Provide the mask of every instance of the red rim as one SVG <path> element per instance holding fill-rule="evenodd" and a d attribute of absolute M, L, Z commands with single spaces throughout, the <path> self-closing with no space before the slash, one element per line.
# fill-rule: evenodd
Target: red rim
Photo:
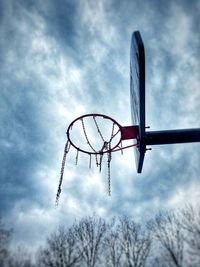
<path fill-rule="evenodd" d="M 79 117 L 72 121 L 68 127 L 67 132 L 66 132 L 68 140 L 73 147 L 79 151 L 80 151 L 84 153 L 94 155 L 103 154 L 111 152 L 114 152 L 114 149 L 118 147 L 122 140 L 122 131 L 121 133 L 122 126 L 116 121 L 112 118 L 106 115 L 93 113 L 91 114 L 87 114 Z M 106 119 L 110 120 L 118 126 L 120 134 L 120 138 L 118 143 L 113 147 L 109 150 L 101 152 L 90 152 L 82 149 L 76 146 L 72 141 L 70 137 L 70 133 L 69 133 L 72 126 L 75 122 L 81 119 L 85 118 L 86 117 L 102 117 Z M 120 148 L 119 149 L 120 151 Z"/>

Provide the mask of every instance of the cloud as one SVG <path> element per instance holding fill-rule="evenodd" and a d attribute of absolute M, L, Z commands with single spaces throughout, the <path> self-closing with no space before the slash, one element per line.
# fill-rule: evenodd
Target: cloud
<path fill-rule="evenodd" d="M 163 127 L 180 128 L 194 127 L 199 124 L 198 113 L 196 108 L 199 98 L 199 91 L 197 88 L 197 84 L 199 84 L 199 79 L 198 75 L 199 65 L 197 58 L 199 44 L 196 31 L 192 31 L 195 18 L 188 15 L 187 11 L 183 6 L 179 6 L 175 3 L 171 3 L 170 8 L 170 16 L 165 22 L 163 26 L 165 29 L 156 40 L 155 36 L 150 42 L 150 47 L 154 49 L 152 50 L 154 59 L 150 59 L 149 67 L 150 75 L 147 82 L 151 91 L 150 102 L 150 111 L 153 110 L 156 118 L 155 112 L 159 112 L 158 107 L 161 107 L 166 111 L 161 113 L 159 125 Z M 170 113 L 172 109 L 175 115 L 173 120 L 171 120 Z M 167 127 L 163 125 L 167 123 Z M 158 106 L 157 103 L 162 104 Z"/>
<path fill-rule="evenodd" d="M 0 93 L 1 145 L 1 212 L 10 223 L 15 222 L 15 241 L 31 242 L 37 246 L 40 242 L 41 233 L 45 235 L 60 223 L 70 224 L 75 219 L 94 212 L 106 218 L 126 213 L 140 220 L 148 217 L 160 209 L 177 205 L 191 193 L 196 199 L 195 184 L 198 188 L 199 144 L 191 144 L 154 147 L 152 151 L 146 153 L 142 175 L 136 174 L 133 149 L 125 151 L 123 156 L 118 153 L 114 154 L 111 165 L 112 197 L 107 197 L 107 162 L 105 157 L 102 171 L 100 175 L 93 158 L 93 169 L 88 169 L 89 159 L 86 155 L 79 155 L 79 165 L 75 166 L 76 151 L 71 149 L 67 159 L 59 208 L 55 209 L 54 205 L 64 147 L 66 140 L 65 132 L 70 122 L 80 115 L 93 112 L 102 113 L 113 117 L 122 125 L 131 125 L 129 95 L 129 60 L 131 35 L 133 30 L 140 30 L 145 44 L 146 58 L 146 109 L 147 124 L 151 126 L 151 130 L 199 127 L 199 116 L 198 105 L 200 96 L 199 91 L 199 41 L 197 27 L 199 4 L 194 1 L 194 5 L 188 5 L 187 1 L 150 2 L 126 1 L 99 1 L 95 4 L 91 1 L 61 1 L 51 2 L 36 1 L 29 6 L 25 1 L 16 2 L 12 1 L 1 2 L 3 13 L 1 17 L 0 41 L 1 53 Z M 34 225 L 33 232 L 28 234 L 29 229 Z M 48 232 L 46 228 L 47 224 L 51 225 Z"/>
<path fill-rule="evenodd" d="M 190 205 L 188 204 L 195 206 L 198 202 L 200 198 L 199 190 L 200 184 L 195 182 L 190 184 L 189 187 L 185 185 L 183 185 L 177 189 L 173 196 L 170 198 L 166 206 L 169 208 L 170 206 L 172 210 L 175 206 L 177 210 L 178 207 L 183 207 L 185 203 L 185 205 Z"/>

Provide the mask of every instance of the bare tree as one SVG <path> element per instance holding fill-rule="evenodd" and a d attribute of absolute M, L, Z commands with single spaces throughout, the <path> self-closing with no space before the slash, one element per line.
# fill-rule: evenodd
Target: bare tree
<path fill-rule="evenodd" d="M 111 266 L 112 267 L 117 267 L 122 266 L 121 257 L 122 259 L 123 251 L 122 244 L 121 244 L 119 236 L 119 225 L 115 223 L 115 219 L 114 218 L 111 224 L 110 224 L 106 235 L 104 239 L 104 243 L 106 247 L 106 251 L 103 255 L 106 259 L 107 265 Z"/>
<path fill-rule="evenodd" d="M 198 206 L 189 206 L 180 211 L 181 225 L 184 230 L 184 239 L 187 246 L 188 258 L 189 258 L 188 262 L 189 262 L 194 266 L 200 266 L 200 207 Z"/>
<path fill-rule="evenodd" d="M 1 217 L 0 219 L 0 266 L 3 267 L 6 260 L 9 254 L 9 245 L 12 232 L 12 230 L 10 229 L 6 229 L 3 223 Z"/>
<path fill-rule="evenodd" d="M 97 265 L 100 261 L 102 250 L 103 239 L 106 233 L 107 226 L 104 220 L 98 216 L 94 215 L 93 217 L 86 217 L 80 220 L 79 222 L 75 223 L 73 227 L 74 227 L 77 239 L 79 251 L 82 255 L 82 259 L 85 264 L 89 267 L 93 267 Z"/>
<path fill-rule="evenodd" d="M 120 218 L 120 228 L 119 226 L 120 241 L 122 245 L 125 256 L 125 265 L 131 267 L 142 267 L 144 266 L 150 250 L 151 243 L 150 236 L 142 230 L 141 225 L 136 223 L 132 220 L 131 220 L 127 217 L 122 217 L 124 218 Z"/>
<path fill-rule="evenodd" d="M 7 261 L 7 263 L 6 267 L 33 267 L 33 265 L 30 253 L 29 253 L 23 248 L 19 246 L 15 251 L 11 251 Z"/>
<path fill-rule="evenodd" d="M 161 261 L 163 262 L 163 266 L 175 266 L 179 267 L 183 266 L 184 245 L 183 234 L 183 233 L 180 222 L 177 218 L 174 213 L 168 213 L 170 212 L 166 213 L 159 213 L 154 220 L 148 223 L 148 227 L 150 228 L 155 239 L 156 240 L 158 240 L 160 244 L 163 249 L 164 254 L 162 254 L 162 257 Z M 158 261 L 160 261 L 159 256 L 157 260 Z"/>
<path fill-rule="evenodd" d="M 38 254 L 38 265 L 42 267 L 69 267 L 73 266 L 80 260 L 81 256 L 81 255 L 78 251 L 77 246 L 76 239 L 73 227 L 67 230 L 63 227 L 59 227 L 57 231 L 50 235 L 50 236 L 47 240 L 47 242 L 46 247 L 40 250 Z"/>

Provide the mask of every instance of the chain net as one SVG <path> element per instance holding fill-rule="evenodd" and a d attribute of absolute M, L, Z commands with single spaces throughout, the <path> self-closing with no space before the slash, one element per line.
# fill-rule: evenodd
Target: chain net
<path fill-rule="evenodd" d="M 71 144 L 70 145 L 69 141 L 67 141 L 65 147 L 62 161 L 61 168 L 59 183 L 56 196 L 56 207 L 58 204 L 59 199 L 61 192 L 61 188 L 64 174 L 64 170 L 66 161 L 66 157 L 69 151 Z"/>
<path fill-rule="evenodd" d="M 113 122 L 109 140 L 107 142 L 99 126 L 97 121 L 96 116 L 92 116 L 92 118 L 98 134 L 103 144 L 100 150 L 97 150 L 94 146 L 90 140 L 87 133 L 86 128 L 83 117 L 81 118 L 80 119 L 83 132 L 85 140 L 88 146 L 91 150 L 92 152 L 84 152 L 88 154 L 89 156 L 89 168 L 93 167 L 92 166 L 92 157 L 94 157 L 96 165 L 99 169 L 100 173 L 101 172 L 103 159 L 104 154 L 107 154 L 107 187 L 108 195 L 111 196 L 111 165 L 112 155 L 111 144 L 116 135 L 120 132 L 120 129 L 118 129 L 115 134 L 115 122 Z M 65 146 L 63 158 L 62 160 L 60 176 L 57 192 L 56 197 L 56 207 L 58 204 L 59 198 L 61 193 L 61 189 L 63 180 L 65 166 L 67 154 L 69 153 L 70 148 L 71 144 L 69 140 L 68 140 Z M 82 150 L 77 147 L 75 147 L 77 151 L 76 152 L 75 164 L 77 165 L 78 163 L 79 152 Z M 121 150 L 122 152 L 122 150 L 121 142 L 117 150 Z M 72 130 L 72 125 L 71 128 Z"/>

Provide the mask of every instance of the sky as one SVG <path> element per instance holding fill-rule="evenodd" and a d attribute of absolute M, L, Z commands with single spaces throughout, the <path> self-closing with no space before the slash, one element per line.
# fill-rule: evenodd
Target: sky
<path fill-rule="evenodd" d="M 200 143 L 156 146 L 146 153 L 142 174 L 137 174 L 135 164 L 133 149 L 127 149 L 123 155 L 116 153 L 112 155 L 111 171 L 112 195 L 107 195 L 107 163 L 105 159 L 101 174 L 93 163 L 92 169 L 88 169 L 88 158 L 80 153 L 78 165 L 74 165 L 76 153 L 72 148 L 68 153 L 59 205 L 55 209 L 55 199 L 68 126 L 75 118 L 87 113 L 101 113 L 112 117 L 122 125 L 131 125 L 130 90 L 130 44 L 132 32 L 139 29 L 145 46 L 146 64 L 146 124 L 152 130 L 162 130 L 192 128 L 200 128 L 200 59 L 200 27 L 199 22 L 200 4 L 198 0 L 151 1 L 127 0 L 122 1 L 106 0 L 52 0 L 46 1 L 0 0 L 0 126 L 0 214 L 7 226 L 14 228 L 13 240 L 14 244 L 24 244 L 28 247 L 35 249 L 44 242 L 45 238 L 61 224 L 70 225 L 75 220 L 94 213 L 106 219 L 116 216 L 127 215 L 141 222 L 147 221 L 159 211 L 180 208 L 185 205 L 198 202 L 200 198 Z"/>

